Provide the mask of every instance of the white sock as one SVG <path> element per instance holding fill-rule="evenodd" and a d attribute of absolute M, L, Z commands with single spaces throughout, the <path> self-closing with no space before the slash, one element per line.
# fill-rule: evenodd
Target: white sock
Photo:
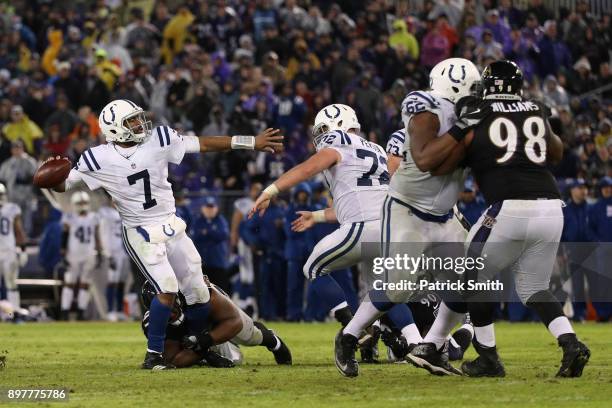
<path fill-rule="evenodd" d="M 89 302 L 90 296 L 89 289 L 85 289 L 81 288 L 80 290 L 79 288 L 77 303 L 78 309 L 83 310 L 87 308 Z"/>
<path fill-rule="evenodd" d="M 18 290 L 7 290 L 7 296 L 8 300 L 11 304 L 14 310 L 20 309 L 20 294 Z"/>
<path fill-rule="evenodd" d="M 348 303 L 345 301 L 342 302 L 331 309 L 330 312 L 333 315 L 336 311 L 344 308 L 348 306 Z"/>
<path fill-rule="evenodd" d="M 369 297 L 366 297 L 359 307 L 353 318 L 344 329 L 343 333 L 352 335 L 359 338 L 364 330 L 385 313 L 378 310 L 369 299 Z"/>
<path fill-rule="evenodd" d="M 479 327 L 474 325 L 474 332 L 476 341 L 480 344 L 486 347 L 493 347 L 496 345 L 494 327 L 494 323 L 488 324 L 490 325 Z"/>
<path fill-rule="evenodd" d="M 65 286 L 62 288 L 61 299 L 61 310 L 68 310 L 71 308 L 72 300 L 73 302 L 74 289 L 70 287 Z"/>
<path fill-rule="evenodd" d="M 437 349 L 440 349 L 444 344 L 451 331 L 457 324 L 461 322 L 465 314 L 455 312 L 448 308 L 444 302 L 442 302 L 439 308 L 437 316 L 432 326 L 423 340 L 423 342 L 435 344 Z"/>
<path fill-rule="evenodd" d="M 406 326 L 401 329 L 401 332 L 404 338 L 407 340 L 408 344 L 417 344 L 422 342 L 423 340 L 417 327 L 415 323 L 413 323 Z"/>
<path fill-rule="evenodd" d="M 551 321 L 549 325 L 548 324 L 548 329 L 555 338 L 557 338 L 561 335 L 569 333 L 574 333 L 574 331 L 569 320 L 566 316 L 559 316 Z"/>

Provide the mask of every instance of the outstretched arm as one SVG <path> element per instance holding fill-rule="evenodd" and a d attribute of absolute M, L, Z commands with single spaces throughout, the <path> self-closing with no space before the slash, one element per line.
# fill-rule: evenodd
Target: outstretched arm
<path fill-rule="evenodd" d="M 304 162 L 294 167 L 265 189 L 257 199 L 253 207 L 248 214 L 250 219 L 258 210 L 260 215 L 263 215 L 268 206 L 272 197 L 283 191 L 286 191 L 300 183 L 311 178 L 322 171 L 331 167 L 341 160 L 340 153 L 334 149 L 328 148 L 324 148 Z"/>
<path fill-rule="evenodd" d="M 330 207 L 323 210 L 313 211 L 315 212 L 307 211 L 296 211 L 299 217 L 292 222 L 291 227 L 292 231 L 297 232 L 301 232 L 305 231 L 309 229 L 317 223 L 329 222 L 330 223 L 337 222 L 337 218 L 335 212 L 333 208 Z"/>
<path fill-rule="evenodd" d="M 278 152 L 282 150 L 283 135 L 280 134 L 280 130 L 268 128 L 257 136 L 207 136 L 199 137 L 200 152 L 210 152 L 227 151 L 233 149 L 245 149 L 266 151 L 272 153 Z"/>

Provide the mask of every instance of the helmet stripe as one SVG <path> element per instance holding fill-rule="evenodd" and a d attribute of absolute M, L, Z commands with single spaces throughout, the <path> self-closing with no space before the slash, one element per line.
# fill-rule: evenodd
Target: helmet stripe
<path fill-rule="evenodd" d="M 127 99 L 123 99 L 123 101 L 127 102 L 129 104 L 134 108 L 137 108 L 137 105 L 136 105 L 131 101 Z"/>

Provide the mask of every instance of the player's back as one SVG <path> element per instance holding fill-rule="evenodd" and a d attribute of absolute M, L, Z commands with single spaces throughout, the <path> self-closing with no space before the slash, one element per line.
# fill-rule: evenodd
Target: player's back
<path fill-rule="evenodd" d="M 341 154 L 341 161 L 323 173 L 333 198 L 333 204 L 339 223 L 348 223 L 375 220 L 380 218 L 380 211 L 388 188 L 389 176 L 387 169 L 387 156 L 383 148 L 376 143 L 370 142 L 357 135 L 337 130 L 329 132 L 322 137 L 321 148 L 332 148 Z"/>
<path fill-rule="evenodd" d="M 546 167 L 547 155 L 547 140 L 550 130 L 548 123 L 549 109 L 541 103 L 524 100 L 492 100 L 486 100 L 493 112 L 474 129 L 474 137 L 466 153 L 466 163 L 473 171 L 476 181 L 488 204 L 510 199 L 559 199 L 560 195 L 555 180 Z"/>
<path fill-rule="evenodd" d="M 14 232 L 14 223 L 15 217 L 21 214 L 20 207 L 13 203 L 8 202 L 0 205 L 0 250 L 14 252 L 16 243 Z"/>
<path fill-rule="evenodd" d="M 61 222 L 69 227 L 69 233 L 67 247 L 67 257 L 70 259 L 84 259 L 92 256 L 95 252 L 95 232 L 98 225 L 98 217 L 96 213 L 90 211 L 84 214 L 69 213 L 64 215 Z"/>
<path fill-rule="evenodd" d="M 464 169 L 457 169 L 453 173 L 442 176 L 433 176 L 428 172 L 422 172 L 417 166 L 412 157 L 410 147 L 410 133 L 405 131 L 403 148 L 400 154 L 403 158 L 392 178 L 389 188 L 390 195 L 412 206 L 418 210 L 436 215 L 446 215 L 454 205 L 462 188 Z M 429 112 L 437 116 L 439 121 L 439 128 L 437 136 L 444 135 L 457 120 L 454 110 L 454 104 L 448 100 L 431 94 L 425 91 L 416 91 L 408 94 L 402 104 L 402 116 L 407 129 L 410 120 L 416 115 L 423 112 Z"/>

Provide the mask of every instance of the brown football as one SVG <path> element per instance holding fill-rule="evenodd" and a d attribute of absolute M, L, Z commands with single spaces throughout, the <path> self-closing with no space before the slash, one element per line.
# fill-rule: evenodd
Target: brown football
<path fill-rule="evenodd" d="M 50 160 L 44 163 L 38 168 L 33 178 L 33 184 L 40 188 L 52 188 L 62 183 L 67 178 L 72 166 L 71 162 L 68 158 L 62 157 L 64 158 Z"/>

